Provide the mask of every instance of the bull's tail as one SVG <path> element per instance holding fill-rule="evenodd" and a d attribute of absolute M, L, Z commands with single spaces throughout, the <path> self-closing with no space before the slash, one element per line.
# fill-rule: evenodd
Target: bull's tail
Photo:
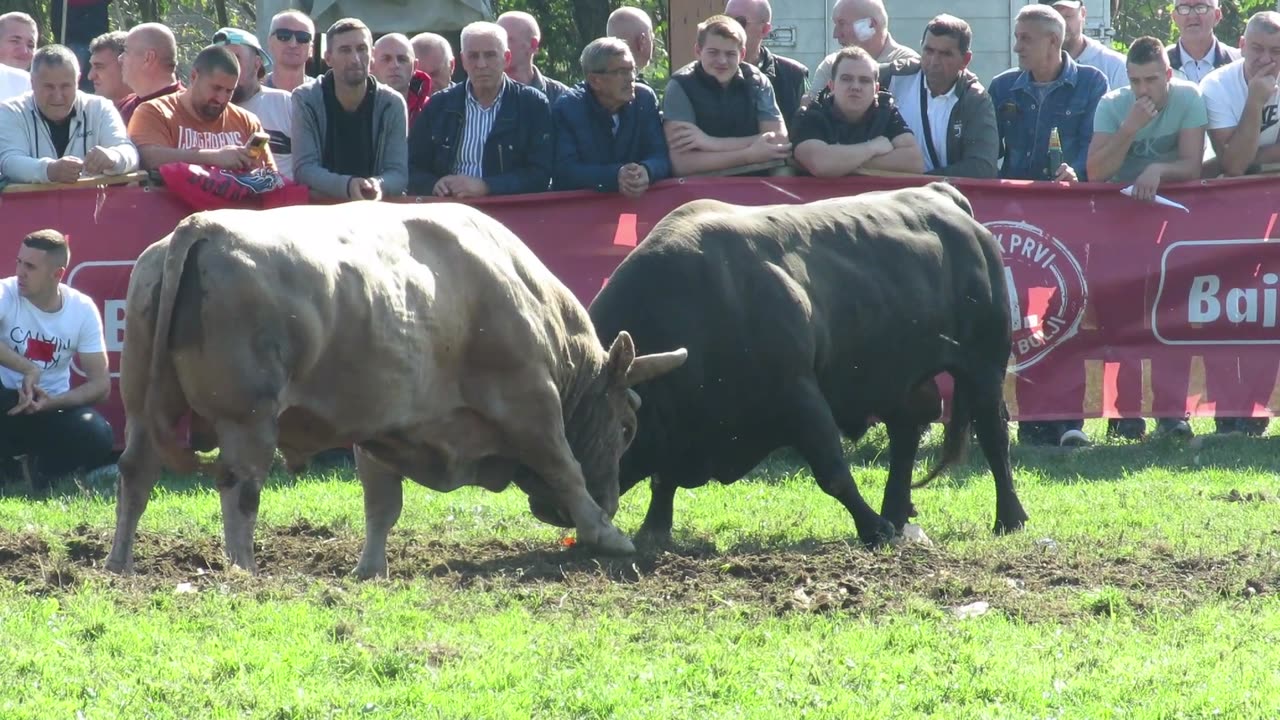
<path fill-rule="evenodd" d="M 177 299 L 187 260 L 191 250 L 205 235 L 206 228 L 202 216 L 196 215 L 181 223 L 172 234 L 167 248 L 155 315 L 154 333 L 150 363 L 150 388 L 144 406 L 144 414 L 147 431 L 166 465 L 175 472 L 189 474 L 200 470 L 200 464 L 193 450 L 186 446 L 176 432 L 175 409 L 188 407 L 179 382 L 170 350 L 170 338 Z"/>
<path fill-rule="evenodd" d="M 920 488 L 925 486 L 951 466 L 964 460 L 973 422 L 973 389 L 969 380 L 958 373 L 953 372 L 954 384 L 952 396 L 951 418 L 945 425 L 941 456 L 935 465 L 924 478 L 912 484 L 912 488 Z"/>

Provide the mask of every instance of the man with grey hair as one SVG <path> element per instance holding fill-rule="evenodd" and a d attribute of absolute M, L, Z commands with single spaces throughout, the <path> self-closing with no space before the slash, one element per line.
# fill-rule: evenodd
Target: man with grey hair
<path fill-rule="evenodd" d="M 455 60 L 452 48 L 447 39 L 436 33 L 424 32 L 412 37 L 411 42 L 415 57 L 415 70 L 426 73 L 431 79 L 431 94 L 439 92 L 453 86 L 452 78 L 455 68 Z"/>
<path fill-rule="evenodd" d="M 540 48 L 541 33 L 536 19 L 529 13 L 517 11 L 508 11 L 499 16 L 496 21 L 507 33 L 510 58 L 506 70 L 508 77 L 522 84 L 531 86 L 543 93 L 547 98 L 550 105 L 554 105 L 556 101 L 568 88 L 561 82 L 544 76 L 534 64 L 533 59 Z"/>
<path fill-rule="evenodd" d="M 342 18 L 326 30 L 325 61 L 331 69 L 315 81 L 296 89 L 292 97 L 292 141 L 295 179 L 320 197 L 355 200 L 375 200 L 403 194 L 407 181 L 407 112 L 404 98 L 393 89 L 376 81 L 370 74 L 371 31 L 363 22 L 354 18 Z"/>
<path fill-rule="evenodd" d="M 290 9 L 278 13 L 272 17 L 267 40 L 269 53 L 275 61 L 274 67 L 263 81 L 263 86 L 290 92 L 303 85 L 314 81 L 305 74 L 306 63 L 311 53 L 315 30 L 314 24 L 308 15 L 298 10 Z"/>
<path fill-rule="evenodd" d="M 480 21 L 466 25 L 461 34 L 461 58 L 468 80 L 434 95 L 412 128 L 409 139 L 409 194 L 461 198 L 545 191 L 550 181 L 553 151 L 550 107 L 544 94 L 509 77 L 504 71 L 510 62 L 506 31 L 498 24 Z"/>
<path fill-rule="evenodd" d="M 555 157 L 553 187 L 558 190 L 593 189 L 603 192 L 619 192 L 626 197 L 639 197 L 654 183 L 671 176 L 671 167 L 655 94 L 650 87 L 635 84 L 636 66 L 626 43 L 618 38 L 606 37 L 594 40 L 581 52 L 580 63 L 586 80 L 565 93 L 553 108 L 553 126 L 555 130 Z"/>
<path fill-rule="evenodd" d="M 728 0 L 723 13 L 735 19 L 744 29 L 746 36 L 746 43 L 743 61 L 754 64 L 770 81 L 774 88 L 775 98 L 786 125 L 790 129 L 796 111 L 800 108 L 802 99 L 808 91 L 808 69 L 800 62 L 771 52 L 762 42 L 771 30 L 772 9 L 769 0 Z"/>
<path fill-rule="evenodd" d="M 1179 38 L 1176 42 L 1166 47 L 1169 63 L 1177 76 L 1198 84 L 1214 69 L 1231 63 L 1240 58 L 1240 51 L 1223 43 L 1215 36 L 1214 30 L 1224 16 L 1217 0 L 1176 0 L 1173 7 L 1172 18 L 1179 31 Z"/>
<path fill-rule="evenodd" d="M 87 78 L 93 85 L 95 94 L 107 98 L 118 106 L 133 92 L 124 81 L 120 58 L 125 49 L 127 33 L 123 31 L 112 31 L 98 36 L 92 40 L 89 46 L 90 69 Z"/>
<path fill-rule="evenodd" d="M 637 69 L 637 80 L 645 84 L 644 71 L 650 64 L 654 50 L 654 41 L 653 24 L 647 13 L 640 8 L 625 6 L 616 9 L 607 18 L 606 35 L 623 40 L 629 47 Z"/>
<path fill-rule="evenodd" d="M 108 99 L 78 91 L 79 62 L 70 49 L 61 45 L 48 45 L 34 53 L 32 68 L 32 92 L 0 104 L 0 173 L 14 182 L 35 183 L 70 183 L 85 175 L 119 175 L 138 169 L 139 153 L 128 138 L 124 124 L 114 106 Z"/>
<path fill-rule="evenodd" d="M 143 23 L 132 28 L 126 37 L 124 51 L 120 57 L 122 79 L 134 93 L 123 100 L 118 106 L 123 120 L 128 125 L 136 108 L 147 102 L 180 92 L 185 89 L 176 76 L 177 60 L 177 48 L 175 36 L 168 27 L 159 23 Z"/>
<path fill-rule="evenodd" d="M 38 25 L 33 17 L 23 12 L 8 12 L 0 16 L 0 64 L 24 71 L 29 71 L 38 41 Z"/>
<path fill-rule="evenodd" d="M 1077 64 L 1062 47 L 1065 36 L 1065 24 L 1061 15 L 1050 7 L 1040 4 L 1024 6 L 1015 19 L 1014 48 L 1020 67 L 1002 72 L 992 81 L 989 91 L 995 108 L 1002 160 L 999 177 L 1012 179 L 1074 181 L 1086 179 L 1088 150 L 1093 134 L 1093 121 L 1098 103 L 1108 89 L 1107 79 L 1101 71 L 1091 66 Z M 1071 446 L 1088 444 L 1081 419 L 1044 422 L 1023 422 L 1019 424 L 1019 441 L 1023 443 Z M 1060 141 L 1060 151 L 1050 152 L 1051 140 L 1056 136 Z"/>
<path fill-rule="evenodd" d="M 832 10 L 833 36 L 844 47 L 855 45 L 862 48 L 879 64 L 891 63 L 903 59 L 919 59 L 918 53 L 909 47 L 898 44 L 889 33 L 888 15 L 882 0 L 836 0 Z M 831 80 L 830 69 L 836 53 L 831 53 L 814 70 L 811 86 L 814 90 L 807 98 L 812 97 L 828 86 Z"/>

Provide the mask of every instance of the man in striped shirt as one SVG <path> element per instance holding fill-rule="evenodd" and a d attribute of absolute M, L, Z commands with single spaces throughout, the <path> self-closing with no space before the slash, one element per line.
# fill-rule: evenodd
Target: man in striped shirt
<path fill-rule="evenodd" d="M 552 160 L 551 116 L 548 101 L 543 93 L 509 79 L 503 72 L 509 59 L 506 31 L 495 23 L 477 22 L 465 27 L 461 36 L 461 56 L 468 80 L 434 95 L 412 127 L 409 138 L 410 194 L 460 198 L 544 191 L 549 185 Z"/>

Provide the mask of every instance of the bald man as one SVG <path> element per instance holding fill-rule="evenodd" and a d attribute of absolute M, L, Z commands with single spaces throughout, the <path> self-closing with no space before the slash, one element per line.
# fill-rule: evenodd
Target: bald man
<path fill-rule="evenodd" d="M 638 82 L 645 82 L 644 71 L 651 62 L 654 50 L 652 21 L 645 11 L 635 7 L 623 6 L 613 11 L 607 20 L 606 35 L 623 40 L 630 48 L 636 68 Z"/>
<path fill-rule="evenodd" d="M 896 43 L 889 32 L 888 15 L 882 0 L 837 0 L 831 13 L 834 27 L 833 38 L 839 41 L 842 47 L 859 46 L 880 64 L 892 63 L 901 60 L 919 60 L 920 56 L 914 49 Z M 813 73 L 810 96 L 817 96 L 831 81 L 830 69 L 835 53 L 825 57 Z"/>
<path fill-rule="evenodd" d="M 373 46 L 370 72 L 375 78 L 398 92 L 405 98 L 408 109 L 408 121 L 411 126 L 432 92 L 432 79 L 424 72 L 415 69 L 416 57 L 409 39 L 401 33 L 390 33 L 380 38 Z"/>
<path fill-rule="evenodd" d="M 415 69 L 425 73 L 431 78 L 431 90 L 433 94 L 453 86 L 452 76 L 455 70 L 455 58 L 451 47 L 447 39 L 435 33 L 425 32 L 414 36 L 410 41 L 415 57 Z"/>
<path fill-rule="evenodd" d="M 790 129 L 794 115 L 800 107 L 802 99 L 808 90 L 808 69 L 801 63 L 793 59 L 773 54 L 762 42 L 771 30 L 772 9 L 769 0 L 728 0 L 725 7 L 724 14 L 735 19 L 742 25 L 746 35 L 745 55 L 742 60 L 756 66 L 769 79 L 775 90 L 775 98 L 786 125 Z"/>
<path fill-rule="evenodd" d="M 159 23 L 143 23 L 131 29 L 125 39 L 125 49 L 120 58 L 122 77 L 124 82 L 134 93 L 121 102 L 119 109 L 123 120 L 128 124 L 136 108 L 143 103 L 184 90 L 176 75 L 176 63 L 177 47 L 174 35 L 168 27 Z"/>
<path fill-rule="evenodd" d="M 549 104 L 553 106 L 558 98 L 568 89 L 566 85 L 556 80 L 544 77 L 534 64 L 533 59 L 540 48 L 540 29 L 535 18 L 527 12 L 511 11 L 498 16 L 497 22 L 507 33 L 510 59 L 506 69 L 506 75 L 516 82 L 535 88 L 540 91 L 547 97 Z"/>

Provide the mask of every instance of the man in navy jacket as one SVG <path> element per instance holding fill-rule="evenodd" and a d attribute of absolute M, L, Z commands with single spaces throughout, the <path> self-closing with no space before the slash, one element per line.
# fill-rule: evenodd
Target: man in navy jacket
<path fill-rule="evenodd" d="M 671 167 L 655 94 L 649 87 L 636 84 L 636 67 L 628 45 L 620 39 L 605 36 L 594 41 L 583 50 L 580 60 L 586 80 L 564 94 L 553 107 L 555 142 L 554 188 L 558 190 L 593 189 L 603 192 L 619 192 L 628 197 L 639 197 L 651 184 L 671 176 Z"/>
<path fill-rule="evenodd" d="M 539 90 L 509 80 L 503 71 L 510 55 L 505 31 L 495 23 L 475 22 L 463 29 L 461 36 L 461 58 L 469 80 L 434 95 L 414 123 L 409 135 L 409 194 L 461 198 L 537 192 L 548 190 L 553 155 L 550 111 L 547 99 Z"/>

